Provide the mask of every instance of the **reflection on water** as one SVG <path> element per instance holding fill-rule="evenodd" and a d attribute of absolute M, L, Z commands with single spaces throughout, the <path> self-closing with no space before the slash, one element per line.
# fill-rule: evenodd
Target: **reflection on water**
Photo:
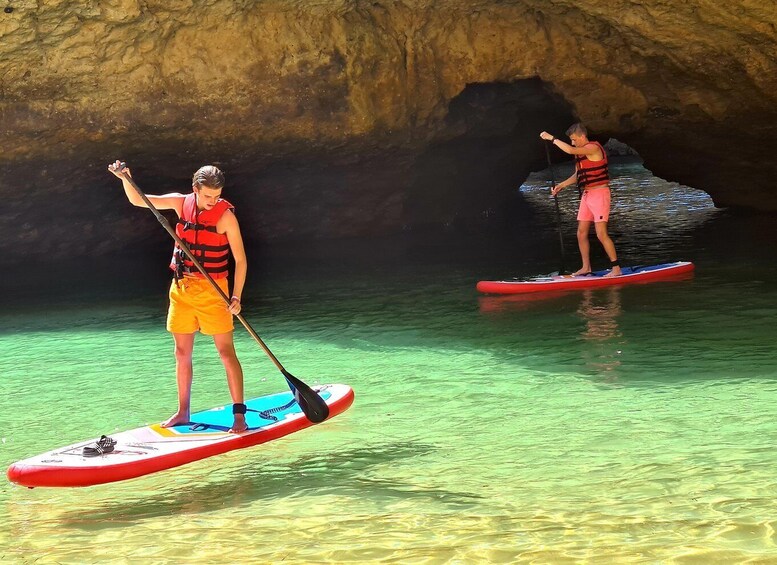
<path fill-rule="evenodd" d="M 596 373 L 605 375 L 606 379 L 614 379 L 617 375 L 616 371 L 621 364 L 619 357 L 622 351 L 618 348 L 618 340 L 623 337 L 618 325 L 618 320 L 622 313 L 621 302 L 621 287 L 611 287 L 596 291 L 590 290 L 584 290 L 581 294 L 580 303 L 576 312 L 585 325 L 580 337 L 587 342 L 592 342 L 593 347 L 584 347 L 583 351 L 586 358 L 586 366 Z"/>
<path fill-rule="evenodd" d="M 620 364 L 618 357 L 621 353 L 620 346 L 624 335 L 619 328 L 619 319 L 623 313 L 621 301 L 622 285 L 599 289 L 588 289 L 560 292 L 543 292 L 498 296 L 482 296 L 478 298 L 479 312 L 485 316 L 502 315 L 515 315 L 533 310 L 544 311 L 573 311 L 581 324 L 578 337 L 581 342 L 580 351 L 584 365 L 595 375 L 609 374 L 612 378 Z"/>
<path fill-rule="evenodd" d="M 581 294 L 581 301 L 577 313 L 585 323 L 585 329 L 581 335 L 584 340 L 599 342 L 622 336 L 618 330 L 618 318 L 621 314 L 620 287 L 611 287 L 595 292 L 591 290 L 583 290 Z"/>
<path fill-rule="evenodd" d="M 486 295 L 478 296 L 479 311 L 484 314 L 494 314 L 510 312 L 517 312 L 531 309 L 537 307 L 542 307 L 558 301 L 568 302 L 572 298 L 580 295 L 580 291 L 555 291 L 553 292 L 537 292 L 521 294 L 499 295 Z"/>

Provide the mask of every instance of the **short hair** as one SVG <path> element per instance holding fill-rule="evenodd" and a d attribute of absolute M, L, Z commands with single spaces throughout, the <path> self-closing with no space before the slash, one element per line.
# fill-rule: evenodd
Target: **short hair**
<path fill-rule="evenodd" d="M 569 127 L 566 133 L 567 136 L 576 135 L 580 135 L 587 136 L 587 130 L 583 124 L 578 122 Z"/>
<path fill-rule="evenodd" d="M 194 174 L 192 180 L 192 185 L 198 189 L 204 186 L 216 189 L 220 189 L 224 187 L 225 183 L 225 178 L 223 172 L 218 167 L 211 165 L 206 165 L 197 170 Z"/>

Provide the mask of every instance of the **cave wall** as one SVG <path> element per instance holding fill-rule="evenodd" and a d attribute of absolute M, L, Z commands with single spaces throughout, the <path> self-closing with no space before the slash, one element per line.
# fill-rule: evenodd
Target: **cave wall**
<path fill-rule="evenodd" d="M 140 184 L 150 192 L 187 189 L 192 170 L 213 161 L 228 171 L 228 195 L 245 216 L 249 239 L 359 236 L 462 221 L 476 224 L 485 211 L 498 209 L 530 169 L 543 165 L 535 131 L 541 126 L 561 134 L 570 116 L 580 117 L 599 138 L 614 137 L 635 147 L 655 174 L 708 191 L 717 205 L 777 211 L 774 126 L 777 115 L 777 10 L 768 2 L 745 0 L 728 6 L 703 0 L 635 2 L 623 0 L 421 1 L 271 0 L 109 0 L 85 2 L 10 0 L 0 16 L 0 198 L 0 236 L 6 257 L 102 254 L 148 238 L 153 222 L 128 209 L 115 180 L 105 174 L 105 164 L 118 157 L 129 161 Z"/>

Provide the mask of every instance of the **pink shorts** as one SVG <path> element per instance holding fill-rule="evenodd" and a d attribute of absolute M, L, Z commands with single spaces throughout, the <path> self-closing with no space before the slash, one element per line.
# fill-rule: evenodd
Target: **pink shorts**
<path fill-rule="evenodd" d="M 580 204 L 577 220 L 581 221 L 602 222 L 608 222 L 610 207 L 611 196 L 610 189 L 606 187 L 584 190 Z"/>

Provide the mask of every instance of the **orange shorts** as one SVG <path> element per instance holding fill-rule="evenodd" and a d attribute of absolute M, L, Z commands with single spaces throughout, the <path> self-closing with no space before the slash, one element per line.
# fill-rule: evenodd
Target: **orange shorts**
<path fill-rule="evenodd" d="M 577 217 L 578 221 L 604 222 L 608 222 L 610 210 L 611 195 L 610 189 L 606 187 L 584 190 L 580 203 L 579 211 Z"/>
<path fill-rule="evenodd" d="M 175 279 L 171 285 L 169 293 L 170 301 L 166 326 L 167 330 L 172 333 L 193 333 L 198 330 L 205 335 L 213 335 L 231 332 L 234 328 L 233 317 L 223 299 L 206 279 L 197 277 L 184 277 L 176 283 Z M 215 279 L 219 287 L 228 295 L 228 284 L 226 278 Z"/>

